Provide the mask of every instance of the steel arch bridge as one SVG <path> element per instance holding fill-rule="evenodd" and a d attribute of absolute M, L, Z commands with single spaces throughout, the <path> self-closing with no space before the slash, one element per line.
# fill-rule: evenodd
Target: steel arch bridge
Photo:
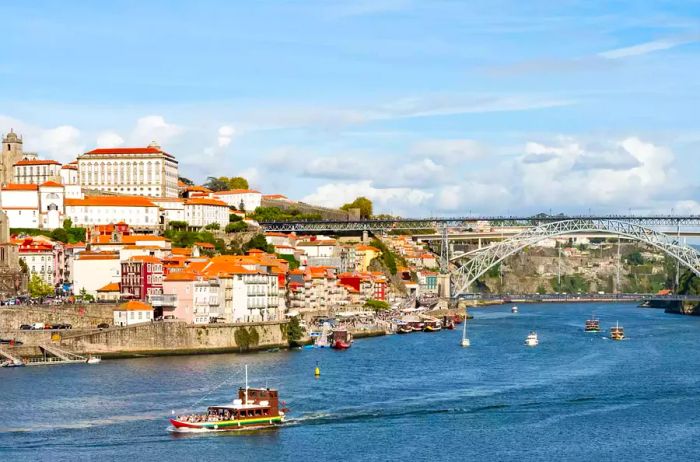
<path fill-rule="evenodd" d="M 586 232 L 603 232 L 617 235 L 626 239 L 638 241 L 657 248 L 673 258 L 700 277 L 700 253 L 692 247 L 682 244 L 676 239 L 665 234 L 637 224 L 613 219 L 569 219 L 556 222 L 540 224 L 510 238 L 464 256 L 470 259 L 451 274 L 451 292 L 452 298 L 457 298 L 466 293 L 471 285 L 489 269 L 528 246 L 533 245 L 545 239 L 570 234 Z"/>

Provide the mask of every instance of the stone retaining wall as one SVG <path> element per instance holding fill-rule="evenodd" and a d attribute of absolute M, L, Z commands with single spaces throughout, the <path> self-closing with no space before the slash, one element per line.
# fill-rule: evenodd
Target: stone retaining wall
<path fill-rule="evenodd" d="M 176 321 L 165 321 L 122 327 L 116 327 L 96 332 L 81 334 L 65 334 L 61 340 L 61 347 L 77 353 L 93 353 L 105 356 L 114 356 L 140 354 L 180 354 L 247 351 L 288 346 L 286 335 L 286 322 L 273 322 L 259 323 L 194 325 Z"/>
<path fill-rule="evenodd" d="M 93 328 L 102 323 L 113 324 L 113 309 L 118 306 L 114 304 L 67 304 L 65 305 L 30 305 L 4 306 L 0 307 L 0 331 L 10 331 L 18 329 L 20 325 L 40 322 L 53 324 L 60 323 L 67 323 L 72 325 L 74 329 L 79 328 Z"/>

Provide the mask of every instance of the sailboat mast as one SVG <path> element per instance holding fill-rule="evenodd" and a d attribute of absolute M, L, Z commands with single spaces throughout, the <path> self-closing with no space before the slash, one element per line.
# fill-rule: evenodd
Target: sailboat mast
<path fill-rule="evenodd" d="M 463 334 L 462 338 L 464 341 L 467 337 L 466 338 L 467 322 L 467 311 L 465 307 L 465 315 L 463 323 Z"/>
<path fill-rule="evenodd" d="M 245 403 L 247 406 L 248 402 L 248 368 L 246 363 L 245 368 Z"/>

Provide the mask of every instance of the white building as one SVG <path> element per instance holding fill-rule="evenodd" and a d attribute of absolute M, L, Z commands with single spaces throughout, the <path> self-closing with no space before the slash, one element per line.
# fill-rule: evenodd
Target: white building
<path fill-rule="evenodd" d="M 223 201 L 230 206 L 234 207 L 239 210 L 243 210 L 248 212 L 252 212 L 261 205 L 262 195 L 260 192 L 254 190 L 236 189 L 237 190 L 220 191 L 213 193 L 213 197 Z"/>
<path fill-rule="evenodd" d="M 64 215 L 64 186 L 51 180 L 39 185 L 40 223 L 40 227 L 44 229 L 54 229 L 62 226 Z"/>
<path fill-rule="evenodd" d="M 178 163 L 172 155 L 165 152 L 156 143 L 152 143 L 148 146 L 140 148 L 105 148 L 95 149 L 84 154 L 78 158 L 79 181 L 82 187 L 86 189 L 100 190 L 132 195 L 159 197 L 178 197 Z"/>
<path fill-rule="evenodd" d="M 73 290 L 74 294 L 78 294 L 84 289 L 89 294 L 96 296 L 97 290 L 111 283 L 119 283 L 121 280 L 121 264 L 118 252 L 101 252 L 83 251 L 74 256 L 72 273 L 73 279 Z"/>
<path fill-rule="evenodd" d="M 186 221 L 185 214 L 185 208 L 184 199 L 176 198 L 153 198 L 152 202 L 160 207 L 163 218 L 165 223 L 176 221 Z"/>
<path fill-rule="evenodd" d="M 159 207 L 146 197 L 132 196 L 87 196 L 82 199 L 65 199 L 65 216 L 70 218 L 75 226 L 85 226 L 111 224 L 123 221 L 133 228 L 144 229 L 154 229 L 160 227 Z"/>
<path fill-rule="evenodd" d="M 7 184 L 0 189 L 0 207 L 4 210 L 8 217 L 9 225 L 12 228 L 40 228 L 38 185 L 34 184 Z"/>
<path fill-rule="evenodd" d="M 61 164 L 53 160 L 24 159 L 17 162 L 13 165 L 13 179 L 14 183 L 23 184 L 40 184 L 49 181 L 60 181 L 60 176 Z"/>
<path fill-rule="evenodd" d="M 113 314 L 114 318 L 113 321 L 115 326 L 127 326 L 131 325 L 151 322 L 154 318 L 153 306 L 140 301 L 132 300 L 122 304 L 117 308 L 114 309 Z"/>
<path fill-rule="evenodd" d="M 65 185 L 75 185 L 79 184 L 79 178 L 78 167 L 77 163 L 70 163 L 62 166 L 59 173 L 60 177 L 60 182 Z"/>
<path fill-rule="evenodd" d="M 216 199 L 200 198 L 192 198 L 184 200 L 184 220 L 191 226 L 198 227 L 205 226 L 212 223 L 218 223 L 222 230 L 229 222 L 229 206 L 224 202 Z"/>

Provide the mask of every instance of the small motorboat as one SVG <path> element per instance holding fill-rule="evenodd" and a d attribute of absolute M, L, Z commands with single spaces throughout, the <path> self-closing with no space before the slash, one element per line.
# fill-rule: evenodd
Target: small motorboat
<path fill-rule="evenodd" d="M 531 331 L 527 337 L 525 341 L 525 345 L 528 346 L 533 347 L 538 345 L 539 344 L 538 337 L 537 333 L 535 331 Z"/>
<path fill-rule="evenodd" d="M 16 361 L 8 360 L 1 363 L 0 362 L 0 367 L 8 367 L 6 368 L 13 367 L 24 367 L 25 365 L 24 363 L 18 360 Z"/>
<path fill-rule="evenodd" d="M 518 307 L 514 305 L 514 306 L 511 307 L 511 313 L 518 313 Z"/>
<path fill-rule="evenodd" d="M 351 333 L 347 329 L 343 328 L 338 328 L 333 331 L 331 339 L 331 348 L 342 350 L 349 349 L 353 342 L 353 338 Z"/>
<path fill-rule="evenodd" d="M 600 332 L 600 321 L 593 316 L 592 315 L 591 319 L 586 320 L 584 330 L 586 332 Z"/>
<path fill-rule="evenodd" d="M 428 320 L 424 322 L 423 332 L 436 332 L 441 330 L 442 329 L 441 322 L 438 320 Z"/>
<path fill-rule="evenodd" d="M 101 362 L 101 358 L 102 357 L 89 355 L 85 362 L 88 364 L 98 364 Z"/>

